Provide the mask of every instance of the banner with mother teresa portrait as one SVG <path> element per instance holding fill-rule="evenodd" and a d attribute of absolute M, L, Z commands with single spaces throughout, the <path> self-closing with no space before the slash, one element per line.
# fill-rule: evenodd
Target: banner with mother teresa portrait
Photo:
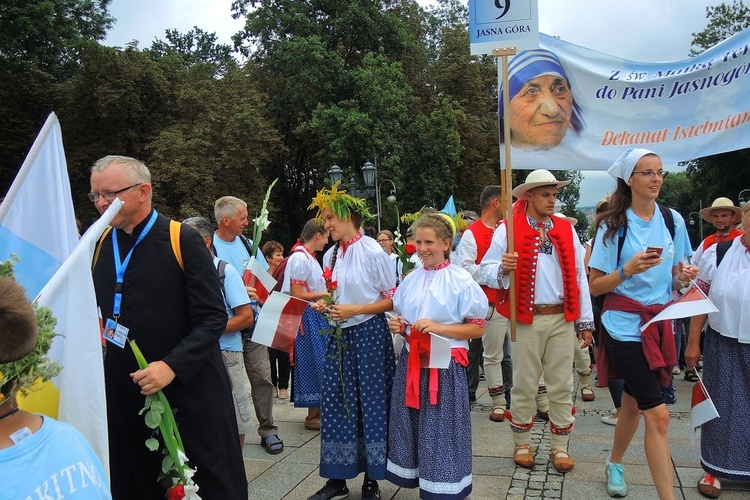
<path fill-rule="evenodd" d="M 521 169 L 604 170 L 628 147 L 641 146 L 655 151 L 666 165 L 714 154 L 750 147 L 750 29 L 746 29 L 696 57 L 674 62 L 646 63 L 625 60 L 584 48 L 544 35 L 540 35 L 540 48 L 517 53 L 509 62 L 509 112 L 512 152 L 511 167 Z M 503 120 L 502 93 L 499 112 Z"/>

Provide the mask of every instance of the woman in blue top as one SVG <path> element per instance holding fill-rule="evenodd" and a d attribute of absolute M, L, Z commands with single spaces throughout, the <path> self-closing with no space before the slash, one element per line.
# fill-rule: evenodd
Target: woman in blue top
<path fill-rule="evenodd" d="M 661 209 L 656 203 L 665 175 L 660 158 L 650 150 L 629 148 L 619 157 L 608 171 L 618 182 L 608 209 L 597 217 L 598 230 L 590 261 L 590 289 L 592 295 L 607 294 L 602 315 L 603 337 L 610 363 L 625 382 L 621 413 L 615 428 L 613 450 L 606 464 L 607 486 L 610 496 L 624 497 L 627 491 L 621 461 L 637 429 L 641 412 L 645 422 L 644 448 L 653 480 L 660 498 L 673 498 L 673 479 L 667 437 L 669 416 L 660 387 L 668 383 L 674 361 L 674 340 L 670 321 L 657 323 L 641 334 L 640 326 L 672 299 L 672 290 L 684 288 L 697 274 L 697 267 L 684 265 L 682 261 L 691 253 L 683 219 L 677 212 L 671 211 L 674 227 L 673 237 Z"/>

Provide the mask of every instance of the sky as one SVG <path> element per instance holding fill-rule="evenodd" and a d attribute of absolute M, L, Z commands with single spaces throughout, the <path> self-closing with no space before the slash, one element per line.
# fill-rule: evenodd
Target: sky
<path fill-rule="evenodd" d="M 720 4 L 720 1 L 678 0 L 632 0 L 625 2 L 610 0 L 539 0 L 539 32 L 558 37 L 565 41 L 610 55 L 639 62 L 679 61 L 687 58 L 693 33 L 700 31 L 706 26 L 706 7 Z M 231 19 L 231 0 L 112 0 L 109 11 L 118 20 L 103 43 L 114 46 L 122 46 L 136 39 L 141 48 L 149 47 L 156 38 L 165 39 L 165 30 L 172 28 L 185 33 L 195 25 L 208 32 L 215 32 L 220 43 L 231 44 L 231 36 L 242 28 L 244 21 Z M 581 188 L 580 206 L 592 206 L 614 187 L 614 180 L 605 172 L 585 172 Z M 431 4 L 431 0 L 418 0 L 424 7 Z M 666 170 L 678 170 L 677 166 L 666 165 Z"/>

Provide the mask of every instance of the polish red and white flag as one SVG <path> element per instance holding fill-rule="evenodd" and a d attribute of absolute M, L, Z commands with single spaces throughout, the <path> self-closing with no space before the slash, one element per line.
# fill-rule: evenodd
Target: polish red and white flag
<path fill-rule="evenodd" d="M 705 423 L 719 417 L 718 412 L 704 385 L 700 376 L 696 370 L 699 380 L 694 384 L 692 392 L 691 411 L 691 428 L 693 429 L 692 438 L 693 446 L 695 443 L 695 430 Z"/>
<path fill-rule="evenodd" d="M 694 285 L 687 292 L 664 309 L 641 327 L 642 332 L 653 322 L 671 319 L 685 318 L 708 313 L 719 312 L 716 307 L 699 287 Z"/>
<path fill-rule="evenodd" d="M 309 304 L 307 301 L 277 292 L 272 292 L 261 309 L 254 331 L 252 339 L 256 343 L 287 352 L 291 352 L 300 323 L 303 312 Z M 311 335 L 318 335 L 318 332 L 310 332 Z"/>
<path fill-rule="evenodd" d="M 261 303 L 265 303 L 268 299 L 269 295 L 273 289 L 277 282 L 258 261 L 255 257 L 252 257 L 243 274 L 243 280 L 246 286 L 255 288 L 259 299 Z"/>

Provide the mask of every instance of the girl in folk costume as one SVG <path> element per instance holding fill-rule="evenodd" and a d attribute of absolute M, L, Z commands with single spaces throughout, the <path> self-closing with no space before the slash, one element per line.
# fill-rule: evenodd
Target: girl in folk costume
<path fill-rule="evenodd" d="M 317 312 L 310 307 L 304 311 L 294 346 L 294 366 L 293 391 L 295 407 L 308 407 L 308 415 L 305 421 L 305 428 L 311 430 L 320 430 L 321 379 L 323 372 L 323 364 L 328 337 L 318 334 L 319 330 L 328 328 L 327 321 Z M 307 301 L 317 301 L 328 294 L 320 265 L 313 253 L 322 251 L 328 240 L 328 233 L 319 219 L 311 219 L 303 227 L 299 241 L 294 247 L 287 261 L 281 291 Z"/>
<path fill-rule="evenodd" d="M 369 216 L 365 201 L 339 191 L 337 182 L 332 188 L 320 190 L 309 208 L 316 208 L 336 244 L 324 257 L 329 290 L 334 290 L 330 306 L 322 299 L 313 307 L 331 318 L 331 333 L 326 353 L 322 383 L 320 475 L 329 479 L 324 487 L 308 499 L 315 500 L 341 499 L 349 496 L 345 481 L 365 472 L 362 499 L 380 499 L 377 481 L 385 478 L 388 411 L 395 361 L 391 336 L 383 313 L 392 308 L 392 297 L 396 289 L 396 282 L 389 258 L 374 239 L 363 237 L 358 229 L 363 218 Z"/>
<path fill-rule="evenodd" d="M 455 234 L 455 226 L 449 216 L 427 214 L 418 219 L 414 226 L 417 250 L 422 264 L 405 278 L 394 296 L 394 310 L 400 315 L 389 320 L 390 332 L 404 334 L 407 342 L 399 361 L 394 382 L 390 419 L 387 477 L 393 483 L 404 487 L 420 487 L 420 499 L 464 499 L 472 492 L 471 433 L 468 388 L 465 367 L 468 363 L 468 339 L 481 338 L 488 309 L 487 297 L 466 270 L 450 264 L 449 253 Z M 421 368 L 420 357 L 429 351 L 430 336 L 427 331 L 451 338 L 452 359 L 447 369 Z"/>

